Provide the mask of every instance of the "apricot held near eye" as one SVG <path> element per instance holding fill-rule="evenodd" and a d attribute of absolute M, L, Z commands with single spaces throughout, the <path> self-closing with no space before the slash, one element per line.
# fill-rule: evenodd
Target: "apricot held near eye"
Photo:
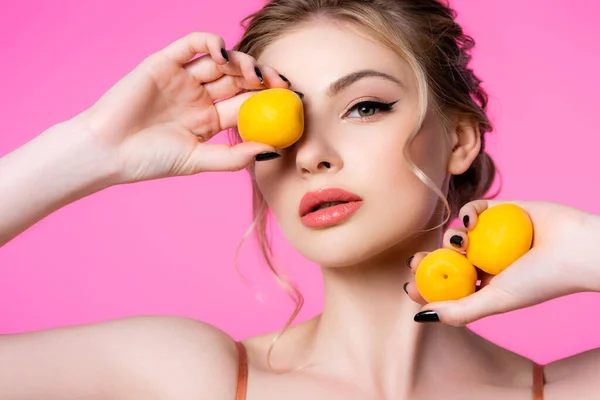
<path fill-rule="evenodd" d="M 241 138 L 246 141 L 254 141 L 270 145 L 276 148 L 287 148 L 299 140 L 303 133 L 304 127 L 304 113 L 302 99 L 293 91 L 281 88 L 273 88 L 260 91 L 245 101 L 240 108 L 238 115 L 238 130 Z"/>

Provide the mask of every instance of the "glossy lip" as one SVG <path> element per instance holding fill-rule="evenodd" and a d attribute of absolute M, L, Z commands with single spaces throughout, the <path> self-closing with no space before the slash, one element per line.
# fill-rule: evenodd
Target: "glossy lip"
<path fill-rule="evenodd" d="M 302 224 L 310 228 L 323 228 L 337 224 L 347 219 L 357 211 L 363 204 L 362 198 L 356 194 L 340 189 L 327 187 L 315 192 L 309 192 L 304 195 L 300 203 L 299 210 L 299 214 Z M 312 210 L 321 204 L 331 202 L 337 202 L 341 201 L 345 203 L 318 210 L 313 212 Z"/>
<path fill-rule="evenodd" d="M 363 205 L 363 201 L 353 201 L 348 203 L 343 203 L 319 210 L 310 213 L 301 218 L 302 224 L 309 228 L 324 228 L 339 224 L 346 220 L 358 210 Z"/>
<path fill-rule="evenodd" d="M 301 200 L 299 207 L 299 216 L 303 217 L 311 213 L 313 209 L 321 204 L 331 202 L 341 201 L 349 203 L 350 202 L 355 202 L 362 201 L 361 197 L 353 193 L 337 188 L 326 187 L 314 192 L 307 192 Z"/>

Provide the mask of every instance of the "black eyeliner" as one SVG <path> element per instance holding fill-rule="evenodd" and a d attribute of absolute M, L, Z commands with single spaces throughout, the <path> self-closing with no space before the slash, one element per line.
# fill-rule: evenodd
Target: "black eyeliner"
<path fill-rule="evenodd" d="M 377 101 L 369 100 L 365 100 L 367 101 L 362 101 L 357 103 L 350 108 L 346 111 L 345 115 L 361 107 L 365 107 L 369 108 L 376 109 L 382 112 L 386 112 L 390 111 L 393 107 L 398 101 L 398 100 L 389 103 Z M 369 118 L 367 117 L 361 117 L 364 118 Z"/>
<path fill-rule="evenodd" d="M 399 101 L 397 100 L 389 103 L 376 101 L 363 101 L 356 104 L 350 109 L 352 110 L 359 107 L 357 106 L 370 107 L 378 109 L 385 111 L 388 111 L 392 109 L 394 105 Z"/>

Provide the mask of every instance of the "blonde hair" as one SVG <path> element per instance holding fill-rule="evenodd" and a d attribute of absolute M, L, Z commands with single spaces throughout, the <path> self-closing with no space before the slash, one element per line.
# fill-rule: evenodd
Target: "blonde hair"
<path fill-rule="evenodd" d="M 419 93 L 419 117 L 416 127 L 409 137 L 403 152 L 407 164 L 417 177 L 437 195 L 446 207 L 442 225 L 446 226 L 466 202 L 483 197 L 489 190 L 494 180 L 496 169 L 492 160 L 484 150 L 484 135 L 494 129 L 486 114 L 488 98 L 477 77 L 468 65 L 471 58 L 469 51 L 474 47 L 474 42 L 455 21 L 456 14 L 449 5 L 437 0 L 272 0 L 260 10 L 243 20 L 245 31 L 241 39 L 234 49 L 258 58 L 267 46 L 300 23 L 319 17 L 324 17 L 361 27 L 382 43 L 395 51 L 408 62 L 417 78 Z M 437 113 L 445 127 L 450 127 L 450 116 L 457 115 L 469 118 L 476 122 L 481 136 L 481 151 L 465 173 L 450 177 L 447 197 L 411 159 L 407 148 L 419 131 L 429 106 Z M 271 344 L 267 357 L 267 362 L 271 370 L 270 356 L 275 342 L 290 326 L 300 311 L 303 303 L 303 297 L 297 288 L 275 265 L 270 241 L 266 232 L 268 208 L 255 180 L 252 168 L 250 168 L 253 191 L 253 213 L 254 221 L 251 227 L 255 232 L 263 256 L 272 272 L 283 285 L 296 305 L 293 314 Z M 240 142 L 239 135 L 234 131 L 232 142 Z"/>

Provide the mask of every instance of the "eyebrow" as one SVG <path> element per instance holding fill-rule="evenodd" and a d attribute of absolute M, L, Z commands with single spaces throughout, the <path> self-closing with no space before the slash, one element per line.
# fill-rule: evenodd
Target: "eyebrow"
<path fill-rule="evenodd" d="M 395 83 L 401 87 L 404 87 L 403 83 L 398 79 L 389 74 L 378 71 L 368 69 L 354 72 L 340 78 L 332 83 L 329 87 L 327 91 L 328 96 L 332 97 L 336 95 L 343 90 L 349 86 L 362 79 L 369 77 L 377 77 L 385 79 L 391 81 Z"/>

